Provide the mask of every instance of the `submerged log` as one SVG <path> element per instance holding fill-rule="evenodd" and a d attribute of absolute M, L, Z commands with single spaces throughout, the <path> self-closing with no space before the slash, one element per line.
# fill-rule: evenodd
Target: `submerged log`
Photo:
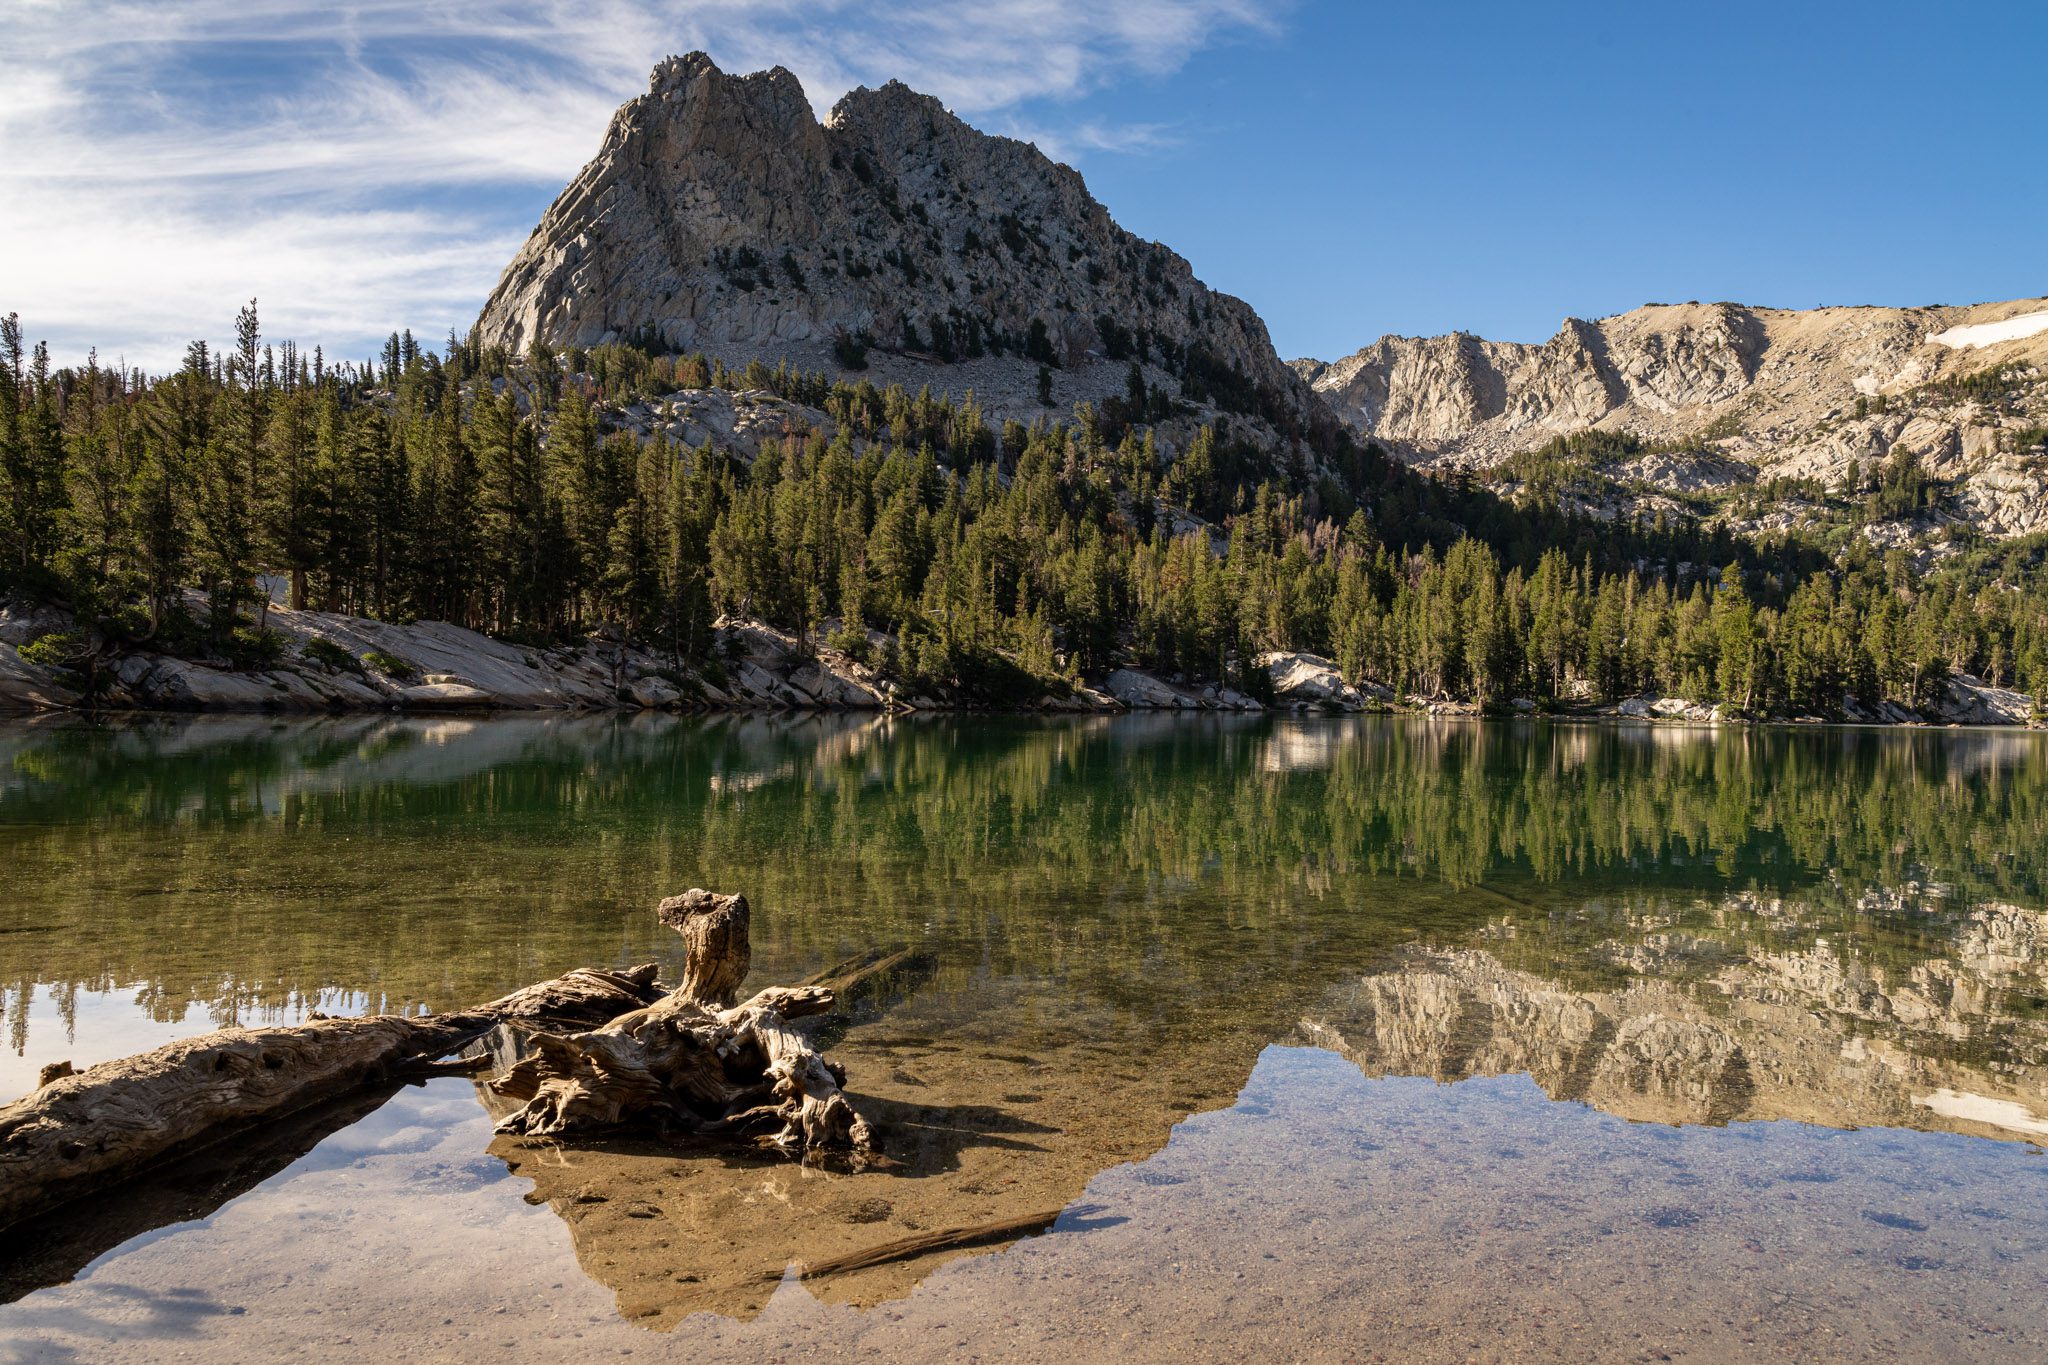
<path fill-rule="evenodd" d="M 1039 1234 L 1051 1228 L 1065 1209 L 1061 1207 L 989 1221 L 973 1225 L 926 1232 L 876 1245 L 853 1253 L 803 1262 L 803 1278 L 808 1280 L 860 1270 L 924 1256 L 934 1252 L 970 1247 Z"/>
<path fill-rule="evenodd" d="M 66 1063 L 47 1068 L 36 1092 L 0 1109 L 0 1227 L 140 1173 L 168 1159 L 396 1073 L 415 1060 L 444 1053 L 500 1022 L 523 1021 L 550 1027 L 598 1024 L 659 998 L 654 964 L 620 973 L 583 968 L 459 1014 L 435 1017 L 313 1018 L 299 1025 L 219 1030 L 73 1073 Z"/>
<path fill-rule="evenodd" d="M 733 1002 L 750 963 L 749 912 L 745 898 L 694 890 L 661 903 L 657 914 L 682 934 L 687 950 L 681 987 L 663 996 L 652 963 L 622 973 L 582 968 L 459 1014 L 431 1017 L 310 1018 L 299 1025 L 219 1030 L 74 1073 L 67 1062 L 45 1067 L 36 1092 L 0 1109 L 0 1227 L 133 1177 L 163 1162 L 372 1083 L 477 1069 L 474 1060 L 434 1061 L 503 1023 L 529 1026 L 537 1054 L 513 1066 L 492 1088 L 525 1106 L 499 1124 L 502 1131 L 549 1137 L 645 1124 L 691 1132 L 759 1136 L 784 1149 L 872 1148 L 872 1133 L 841 1091 L 845 1074 L 818 1054 L 806 1022 L 834 1008 L 834 990 L 824 984 L 767 989 L 737 1007 Z M 848 987 L 903 964 L 898 955 L 845 966 Z"/>
<path fill-rule="evenodd" d="M 694 1134 L 752 1136 L 785 1150 L 874 1149 L 873 1132 L 842 1092 L 846 1074 L 816 1051 L 806 1023 L 833 1010 L 836 994 L 825 984 L 767 988 L 739 1006 L 731 1005 L 750 959 L 748 906 L 744 897 L 694 890 L 661 903 L 657 915 L 683 935 L 689 953 L 681 988 L 654 1005 L 619 1017 L 601 1028 L 569 1035 L 540 1034 L 530 1040 L 537 1051 L 490 1084 L 494 1093 L 525 1104 L 499 1122 L 498 1131 L 534 1137 L 589 1135 L 635 1125 Z"/>

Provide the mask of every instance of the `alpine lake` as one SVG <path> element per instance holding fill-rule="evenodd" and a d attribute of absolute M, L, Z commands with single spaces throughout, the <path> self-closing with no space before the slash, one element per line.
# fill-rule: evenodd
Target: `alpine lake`
<path fill-rule="evenodd" d="M 447 1013 L 581 965 L 677 964 L 683 947 L 652 907 L 689 886 L 744 892 L 753 905 L 753 985 L 797 980 L 865 950 L 909 948 L 918 966 L 863 1003 L 829 1044 L 890 1160 L 865 1170 L 659 1137 L 556 1144 L 493 1136 L 495 1097 L 464 1076 L 352 1094 L 0 1235 L 0 1359 L 262 1359 L 1658 1359 L 2048 1359 L 2048 733 L 1272 717 L 209 718 L 0 724 L 0 1103 L 30 1092 L 44 1063 L 93 1064 L 224 1025 L 362 1012 Z"/>

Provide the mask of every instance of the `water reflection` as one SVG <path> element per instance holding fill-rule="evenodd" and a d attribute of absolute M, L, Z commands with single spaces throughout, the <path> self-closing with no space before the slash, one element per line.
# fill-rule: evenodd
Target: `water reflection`
<path fill-rule="evenodd" d="M 1303 1028 L 1308 1039 L 1341 1052 L 1370 1076 L 1428 1076 L 1439 1081 L 1527 1073 L 1554 1099 L 1583 1102 L 1623 1118 L 1671 1124 L 1719 1125 L 1740 1120 L 1783 1119 L 1841 1127 L 1872 1125 L 1950 1130 L 2000 1139 L 2048 1134 L 2048 1115 L 2034 1112 L 2048 1094 L 2048 1052 L 2040 1031 L 2016 1029 L 1989 1066 L 1978 1033 L 1999 1021 L 1981 1005 L 1989 980 L 1920 969 L 1889 991 L 1881 975 L 1858 977 L 1824 941 L 1807 954 L 1729 959 L 1704 945 L 1709 969 L 1704 990 L 1653 972 L 1607 992 L 1571 990 L 1504 965 L 1484 950 L 1420 953 L 1400 967 L 1341 987 Z M 2034 990 L 2039 988 L 2038 962 L 2029 964 Z"/>
<path fill-rule="evenodd" d="M 1442 894 L 1475 885 L 1545 912 L 1610 894 L 1742 894 L 1788 902 L 1816 934 L 1852 924 L 1912 940 L 1932 958 L 1980 900 L 2040 905 L 2048 819 L 2048 737 L 2034 734 L 1726 731 L 1442 722 L 1132 719 L 916 721 L 760 717 L 694 721 L 648 718 L 460 720 L 224 718 L 102 730 L 73 726 L 0 727 L 0 856 L 10 891 L 0 909 L 0 978 L 13 1009 L 35 983 L 133 990 L 151 1019 L 249 1020 L 340 989 L 402 1006 L 452 1008 L 587 958 L 618 963 L 663 946 L 640 910 L 674 885 L 740 881 L 772 914 L 764 966 L 799 966 L 874 934 L 924 936 L 1022 972 L 1053 967 L 1080 931 L 1120 974 L 1163 954 L 1189 973 L 1211 926 L 1250 927 L 1306 951 L 1341 917 L 1376 916 L 1408 934 L 1478 900 Z"/>
<path fill-rule="evenodd" d="M 1991 1138 L 2021 1154 L 2048 1129 L 2048 930 L 2038 849 L 2048 845 L 2048 736 L 1986 732 L 1720 731 L 1438 721 L 1135 718 L 925 720 L 735 718 L 201 721 L 112 730 L 41 726 L 0 729 L 0 973 L 11 1032 L 0 1100 L 58 1056 L 88 1062 L 221 1022 L 354 1007 L 450 1009 L 584 962 L 618 966 L 675 951 L 646 910 L 656 895 L 693 883 L 744 888 L 756 903 L 756 980 L 792 979 L 872 945 L 929 951 L 934 973 L 836 1047 L 904 1167 L 851 1177 L 634 1143 L 567 1151 L 492 1144 L 624 1314 L 649 1327 L 776 1314 L 784 1271 L 919 1234 L 1067 1213 L 1053 1235 L 1126 1236 L 1079 1213 L 1127 1161 L 1157 1173 L 1170 1134 L 1252 1122 L 1276 1043 L 1322 1085 L 1341 1053 L 1353 1101 L 1381 1105 L 1397 1078 L 1425 1077 L 1504 1104 L 1510 1075 L 1618 1120 L 1719 1130 L 1735 1145 L 1800 1124 L 1920 1130 L 1913 1143 Z M 985 1245 L 805 1280 L 804 1302 L 867 1308 L 987 1254 Z M 1420 1118 L 1403 1130 L 1317 1137 L 1320 1154 L 1274 1148 L 1325 1182 L 1361 1153 L 1421 1141 Z M 1530 1199 L 1567 1198 L 1541 1176 Z"/>

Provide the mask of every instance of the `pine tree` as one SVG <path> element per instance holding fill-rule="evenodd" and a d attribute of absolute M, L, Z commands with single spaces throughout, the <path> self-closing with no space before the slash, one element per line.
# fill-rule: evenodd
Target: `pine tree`
<path fill-rule="evenodd" d="M 1750 709 L 1755 703 L 1758 644 L 1754 611 L 1744 588 L 1743 576 L 1739 565 L 1731 564 L 1724 569 L 1712 606 L 1713 630 L 1717 650 L 1716 671 L 1716 690 L 1720 698 L 1743 710 Z"/>

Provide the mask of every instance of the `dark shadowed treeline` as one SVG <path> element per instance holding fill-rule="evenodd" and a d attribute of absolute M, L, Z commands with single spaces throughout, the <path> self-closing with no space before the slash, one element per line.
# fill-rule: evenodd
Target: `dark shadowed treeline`
<path fill-rule="evenodd" d="M 1167 460 L 1151 423 L 1190 410 L 1132 370 L 1129 393 L 1060 417 L 991 426 L 970 394 L 961 400 L 617 346 L 512 359 L 451 337 L 439 354 L 395 334 L 378 357 L 342 364 L 262 339 L 252 303 L 227 354 L 195 341 L 178 371 L 155 378 L 88 365 L 56 372 L 10 317 L 0 342 L 1 584 L 73 606 L 81 627 L 28 645 L 29 658 L 61 667 L 136 645 L 256 666 L 276 661 L 283 637 L 264 629 L 264 575 L 283 581 L 291 604 L 384 618 L 449 620 L 504 636 L 539 640 L 610 628 L 684 661 L 706 658 L 719 612 L 747 613 L 857 654 L 914 684 L 995 700 L 1035 697 L 1059 677 L 1094 677 L 1123 663 L 1264 692 L 1263 650 L 1306 650 L 1333 656 L 1352 681 L 1484 704 L 1666 692 L 1760 710 L 1834 711 L 1844 696 L 1921 705 L 1960 671 L 2048 693 L 2048 573 L 2034 541 L 1974 553 L 1929 576 L 1859 540 L 1834 564 L 1794 539 L 1741 544 L 1692 523 L 1603 523 L 1414 474 L 1372 447 L 1342 446 L 1313 479 L 1218 419 Z M 753 460 L 608 428 L 606 415 L 622 402 L 703 386 L 768 391 L 828 416 L 819 430 L 788 409 Z"/>

